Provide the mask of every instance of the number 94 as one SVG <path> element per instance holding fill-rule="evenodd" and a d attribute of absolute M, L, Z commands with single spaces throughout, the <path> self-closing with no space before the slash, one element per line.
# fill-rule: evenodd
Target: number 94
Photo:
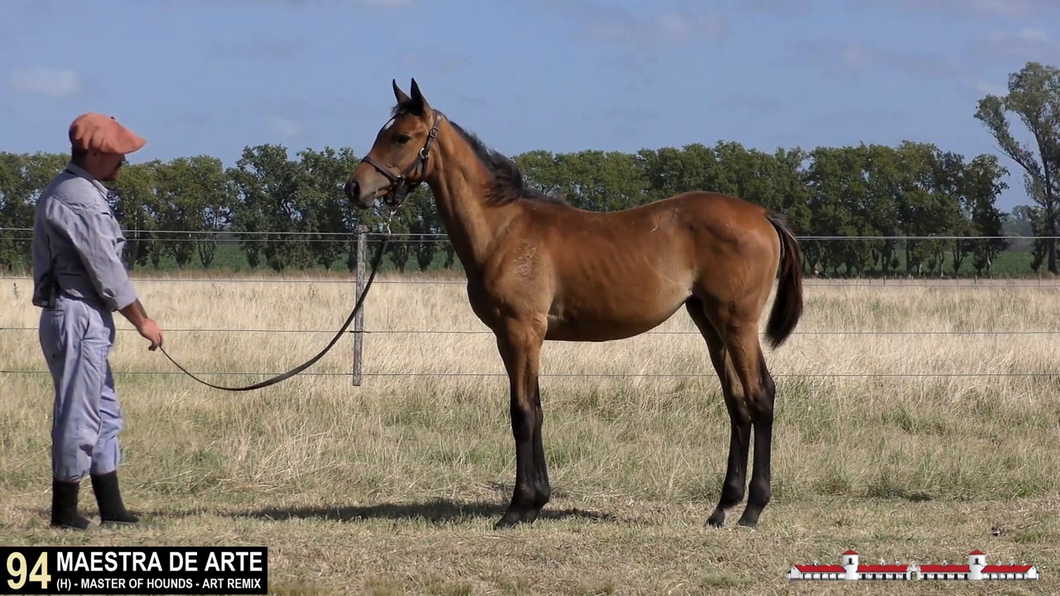
<path fill-rule="evenodd" d="M 28 565 L 25 556 L 20 552 L 11 552 L 7 559 L 6 566 L 8 574 L 18 579 L 9 579 L 7 583 L 11 588 L 16 590 L 22 588 L 27 581 L 27 569 Z M 41 552 L 28 576 L 29 581 L 39 583 L 42 589 L 46 587 L 51 578 L 48 572 L 47 557 L 47 552 Z"/>

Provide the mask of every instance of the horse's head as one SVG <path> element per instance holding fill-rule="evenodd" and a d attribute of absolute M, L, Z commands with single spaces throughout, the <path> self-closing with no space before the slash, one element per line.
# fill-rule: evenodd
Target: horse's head
<path fill-rule="evenodd" d="M 411 85 L 411 95 L 405 94 L 393 80 L 393 90 L 398 103 L 393 116 L 379 131 L 373 145 L 349 177 L 344 189 L 347 196 L 356 206 L 364 209 L 371 208 L 381 196 L 393 208 L 399 207 L 408 194 L 422 182 L 429 169 L 428 158 L 438 132 L 438 121 L 440 114 L 431 108 L 413 78 Z"/>

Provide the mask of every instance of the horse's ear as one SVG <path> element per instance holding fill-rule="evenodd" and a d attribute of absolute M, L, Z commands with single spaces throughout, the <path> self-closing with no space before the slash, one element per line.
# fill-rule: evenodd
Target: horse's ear
<path fill-rule="evenodd" d="M 410 97 L 402 90 L 401 90 L 396 82 L 396 79 L 392 79 L 393 89 L 396 99 L 399 105 L 405 105 L 411 101 Z"/>
<path fill-rule="evenodd" d="M 412 77 L 411 84 L 411 95 L 412 105 L 418 113 L 425 113 L 430 107 L 427 101 L 424 97 L 415 79 Z"/>

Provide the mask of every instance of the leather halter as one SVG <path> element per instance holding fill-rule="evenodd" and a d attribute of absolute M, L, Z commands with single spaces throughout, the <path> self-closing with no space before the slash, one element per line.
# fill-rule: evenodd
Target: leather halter
<path fill-rule="evenodd" d="M 404 201 L 409 193 L 413 191 L 421 184 L 432 145 L 437 137 L 440 112 L 435 111 L 434 121 L 428 135 L 424 145 L 419 152 L 418 159 L 408 166 L 400 175 L 396 176 L 391 172 L 390 167 L 380 163 L 369 155 L 365 155 L 361 160 L 371 165 L 392 182 L 383 201 L 394 207 L 400 206 Z M 388 121 L 380 131 L 385 130 L 391 121 Z M 415 179 L 408 178 L 415 173 Z"/>

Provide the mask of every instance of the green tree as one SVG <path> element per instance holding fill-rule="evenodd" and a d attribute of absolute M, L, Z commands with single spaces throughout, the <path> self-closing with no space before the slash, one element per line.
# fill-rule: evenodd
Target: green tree
<path fill-rule="evenodd" d="M 970 217 L 969 235 L 991 238 L 970 241 L 970 247 L 973 257 L 972 265 L 978 275 L 990 275 L 994 261 L 999 253 L 1007 248 L 1009 243 L 1004 239 L 998 237 L 1003 235 L 1003 217 L 1001 212 L 996 206 L 996 198 L 1009 186 L 1002 180 L 1008 173 L 1007 169 L 1001 166 L 997 156 L 984 154 L 976 157 L 965 167 L 961 192 L 963 199 L 963 207 Z"/>
<path fill-rule="evenodd" d="M 345 254 L 349 254 L 351 247 L 350 237 L 343 234 L 352 234 L 360 214 L 356 213 L 343 193 L 343 187 L 349 174 L 358 165 L 358 159 L 348 147 L 337 150 L 326 146 L 322 151 L 307 149 L 298 153 L 300 168 L 304 177 L 304 185 L 299 194 L 299 203 L 305 211 L 306 228 L 311 231 L 309 248 L 317 264 L 329 270 Z"/>
<path fill-rule="evenodd" d="M 158 199 L 155 190 L 155 173 L 161 162 L 155 160 L 147 163 L 126 166 L 117 180 L 111 184 L 112 207 L 122 226 L 127 240 L 124 255 L 126 267 L 131 270 L 137 265 L 144 266 L 150 261 L 157 270 L 161 263 L 163 244 L 156 239 L 160 228 Z"/>
<path fill-rule="evenodd" d="M 1056 237 L 1058 228 L 1058 210 L 1057 199 L 1060 195 L 1060 69 L 1029 61 L 1022 69 L 1009 75 L 1007 95 L 1000 97 L 989 94 L 979 101 L 975 118 L 982 122 L 996 141 L 1000 150 L 1023 169 L 1028 194 L 1037 204 L 1040 211 L 1036 214 L 1038 233 L 1049 235 L 1043 244 L 1048 260 L 1048 271 L 1057 274 Z M 1014 114 L 1023 124 L 1033 139 L 1033 143 L 1022 143 L 1013 136 L 1006 113 Z"/>
<path fill-rule="evenodd" d="M 229 223 L 231 217 L 227 181 L 222 163 L 216 158 L 204 155 L 189 157 L 181 157 L 164 164 L 157 164 L 154 171 L 159 227 L 167 231 L 163 243 L 179 268 L 185 268 L 194 256 L 198 256 L 200 264 L 205 268 L 209 268 L 213 261 L 217 244 L 215 233 L 224 229 Z"/>
<path fill-rule="evenodd" d="M 0 228 L 33 228 L 36 198 L 65 166 L 69 158 L 64 155 L 40 152 L 29 154 L 0 153 Z M 31 262 L 31 234 L 23 231 L 4 234 L 0 239 L 0 269 L 27 269 Z"/>
<path fill-rule="evenodd" d="M 305 216 L 306 182 L 303 170 L 298 163 L 290 160 L 284 146 L 268 144 L 245 148 L 235 167 L 226 171 L 230 184 L 230 192 L 234 193 L 232 226 L 239 236 L 250 267 L 256 267 L 262 257 L 267 265 L 275 271 L 304 268 L 312 265 L 313 257 L 306 237 L 291 232 L 308 232 Z"/>

